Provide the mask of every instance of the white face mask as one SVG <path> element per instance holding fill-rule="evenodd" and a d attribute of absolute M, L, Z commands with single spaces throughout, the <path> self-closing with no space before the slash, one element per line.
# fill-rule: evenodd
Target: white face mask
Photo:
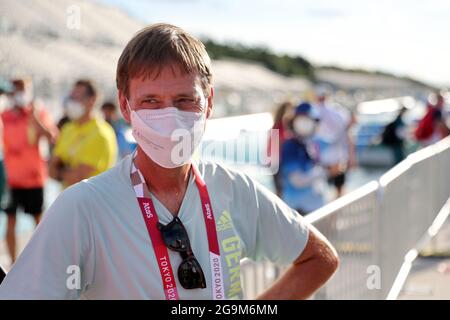
<path fill-rule="evenodd" d="M 315 129 L 316 123 L 315 121 L 310 118 L 306 116 L 298 116 L 294 119 L 293 124 L 293 129 L 295 133 L 302 137 L 309 137 L 313 135 Z"/>
<path fill-rule="evenodd" d="M 132 110 L 127 99 L 127 105 L 130 110 L 132 133 L 138 144 L 145 153 L 155 162 L 162 167 L 167 168 L 175 168 L 189 162 L 196 148 L 200 144 L 205 128 L 206 112 L 193 112 L 181 111 L 174 107 L 168 107 L 160 109 L 146 109 Z"/>
<path fill-rule="evenodd" d="M 12 99 L 5 94 L 1 95 L 0 96 L 0 112 L 2 112 L 12 107 L 13 103 L 12 104 Z"/>
<path fill-rule="evenodd" d="M 84 114 L 86 110 L 84 106 L 79 102 L 70 99 L 67 101 L 66 108 L 66 113 L 69 119 L 73 121 L 76 120 L 80 119 Z"/>
<path fill-rule="evenodd" d="M 28 105 L 32 100 L 32 99 L 31 95 L 26 93 L 22 91 L 15 93 L 13 97 L 15 106 L 20 107 L 24 107 Z"/>

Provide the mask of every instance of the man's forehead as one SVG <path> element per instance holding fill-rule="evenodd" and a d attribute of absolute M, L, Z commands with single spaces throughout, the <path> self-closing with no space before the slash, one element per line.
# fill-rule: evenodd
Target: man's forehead
<path fill-rule="evenodd" d="M 130 79 L 129 91 L 131 96 L 152 95 L 178 94 L 183 93 L 195 93 L 201 90 L 201 83 L 200 76 L 196 73 L 191 73 L 171 72 L 173 71 L 163 69 L 157 76 L 143 76 Z"/>
<path fill-rule="evenodd" d="M 84 93 L 85 89 L 86 88 L 81 85 L 75 85 L 72 90 L 73 95 L 74 94 L 79 94 L 77 95 Z"/>

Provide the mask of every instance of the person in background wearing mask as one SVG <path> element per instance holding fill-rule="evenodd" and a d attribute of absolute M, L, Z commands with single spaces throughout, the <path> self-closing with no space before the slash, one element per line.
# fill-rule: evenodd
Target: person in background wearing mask
<path fill-rule="evenodd" d="M 191 160 L 192 154 L 200 142 L 205 129 L 206 119 L 211 116 L 214 96 L 210 60 L 203 43 L 180 28 L 167 24 L 153 24 L 138 32 L 125 48 L 119 59 L 116 79 L 121 110 L 125 120 L 130 122 L 138 147 L 135 153 L 126 157 L 114 168 L 65 190 L 48 210 L 39 228 L 0 287 L 0 299 L 11 298 L 36 299 L 40 298 L 143 299 L 223 299 L 242 298 L 240 275 L 240 260 L 246 256 L 258 260 L 266 258 L 274 262 L 291 264 L 286 273 L 259 297 L 263 299 L 306 299 L 329 279 L 338 266 L 337 253 L 328 241 L 313 227 L 272 193 L 247 176 L 217 164 Z M 68 266 L 78 266 L 81 271 L 81 278 L 76 288 L 66 286 Z"/>
<path fill-rule="evenodd" d="M 127 133 L 129 129 L 129 125 L 125 121 L 118 111 L 118 108 L 116 104 L 108 101 L 101 106 L 101 110 L 103 114 L 105 121 L 111 125 L 115 132 L 118 145 L 118 159 L 121 159 L 127 155 L 133 152 L 136 146 L 135 143 L 132 143 L 127 140 Z"/>
<path fill-rule="evenodd" d="M 305 215 L 319 208 L 324 205 L 324 198 L 321 189 L 321 182 L 325 180 L 325 172 L 318 164 L 318 160 L 317 147 L 313 141 L 313 137 L 319 122 L 318 116 L 312 106 L 308 102 L 303 102 L 296 107 L 294 114 L 289 122 L 289 126 L 292 133 L 292 137 L 284 142 L 282 146 L 280 168 L 282 187 L 282 199 L 291 207 L 296 209 L 300 214 Z"/>
<path fill-rule="evenodd" d="M 51 177 L 59 181 L 66 187 L 76 183 L 84 179 L 98 174 L 112 167 L 116 161 L 117 157 L 117 144 L 114 131 L 108 123 L 96 116 L 94 111 L 97 95 L 96 87 L 88 80 L 79 80 L 74 85 L 67 103 L 66 113 L 71 121 L 64 125 L 54 147 L 49 169 Z"/>
<path fill-rule="evenodd" d="M 41 138 L 46 139 L 52 144 L 59 132 L 44 107 L 35 105 L 33 98 L 32 83 L 30 79 L 17 79 L 12 81 L 13 89 L 11 108 L 5 111 L 1 115 L 3 130 L 4 161 L 7 174 L 7 183 L 11 193 L 9 203 L 5 209 L 8 219 L 6 239 L 9 253 L 13 264 L 16 258 L 16 240 L 15 236 L 16 212 L 19 206 L 27 213 L 33 216 L 36 224 L 39 223 L 43 209 L 44 195 L 44 187 L 47 177 L 47 164 L 40 153 L 39 144 Z"/>
<path fill-rule="evenodd" d="M 353 114 L 346 109 L 335 104 L 333 106 L 327 101 L 329 94 L 326 89 L 319 87 L 317 91 L 317 106 L 319 113 L 320 123 L 316 133 L 316 140 L 319 147 L 321 165 L 327 169 L 328 178 L 328 182 L 336 188 L 336 198 L 342 196 L 346 178 L 347 171 L 351 168 L 355 166 L 356 162 L 355 157 L 355 148 L 350 133 L 351 126 L 355 123 L 355 118 Z"/>

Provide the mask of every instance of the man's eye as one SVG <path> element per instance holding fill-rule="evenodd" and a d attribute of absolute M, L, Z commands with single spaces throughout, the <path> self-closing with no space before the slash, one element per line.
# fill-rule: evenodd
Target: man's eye
<path fill-rule="evenodd" d="M 180 103 L 193 103 L 194 101 L 194 99 L 188 98 L 182 98 L 177 101 Z"/>
<path fill-rule="evenodd" d="M 157 103 L 157 100 L 155 99 L 147 99 L 142 102 L 144 103 Z"/>

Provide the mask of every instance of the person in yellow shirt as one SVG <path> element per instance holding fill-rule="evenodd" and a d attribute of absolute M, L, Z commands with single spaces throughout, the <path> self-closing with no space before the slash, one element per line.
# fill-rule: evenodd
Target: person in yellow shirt
<path fill-rule="evenodd" d="M 51 177 L 61 182 L 66 187 L 76 183 L 84 179 L 98 174 L 108 169 L 114 165 L 117 158 L 117 144 L 115 134 L 113 128 L 104 120 L 95 116 L 94 109 L 97 96 L 97 91 L 93 84 L 88 80 L 79 80 L 74 85 L 68 100 L 66 112 L 71 121 L 67 123 L 63 126 L 59 137 L 56 142 L 49 168 L 49 172 Z"/>

